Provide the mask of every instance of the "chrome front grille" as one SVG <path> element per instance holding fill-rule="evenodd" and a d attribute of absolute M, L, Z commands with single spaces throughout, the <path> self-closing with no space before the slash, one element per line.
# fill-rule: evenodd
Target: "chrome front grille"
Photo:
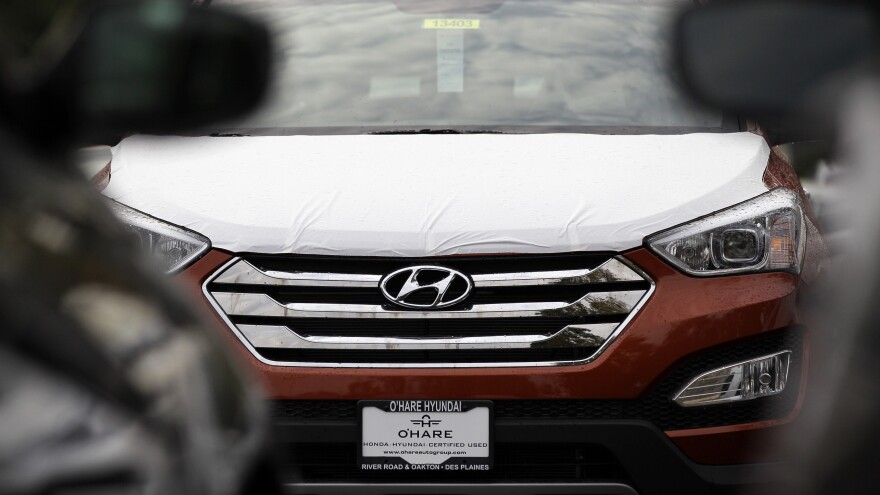
<path fill-rule="evenodd" d="M 295 366 L 417 367 L 510 366 L 543 366 L 578 363 L 593 359 L 618 335 L 654 289 L 651 280 L 623 258 L 602 254 L 580 253 L 563 255 L 421 258 L 348 258 L 319 256 L 249 255 L 234 259 L 204 283 L 205 294 L 245 345 L 261 360 L 272 365 Z M 378 288 L 384 275 L 399 269 L 424 264 L 447 267 L 465 273 L 473 282 L 473 292 L 459 304 L 441 309 L 421 310 L 399 307 L 382 296 Z"/>

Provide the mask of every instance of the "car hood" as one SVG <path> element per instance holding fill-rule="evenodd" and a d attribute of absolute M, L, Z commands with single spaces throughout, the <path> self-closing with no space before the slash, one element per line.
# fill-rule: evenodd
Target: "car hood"
<path fill-rule="evenodd" d="M 243 137 L 128 137 L 113 149 L 112 178 L 104 194 L 136 209 L 208 236 L 215 247 L 240 252 L 386 256 L 419 256 L 502 253 L 544 253 L 595 250 L 621 251 L 641 245 L 645 236 L 732 205 L 766 192 L 762 178 L 770 151 L 763 137 L 748 133 L 680 135 L 624 135 L 542 134 L 520 135 L 384 135 Z"/>

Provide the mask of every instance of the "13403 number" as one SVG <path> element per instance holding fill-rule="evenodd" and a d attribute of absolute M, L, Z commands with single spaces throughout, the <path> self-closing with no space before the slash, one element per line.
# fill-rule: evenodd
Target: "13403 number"
<path fill-rule="evenodd" d="M 479 19 L 425 19 L 423 23 L 423 29 L 479 29 L 480 25 Z"/>

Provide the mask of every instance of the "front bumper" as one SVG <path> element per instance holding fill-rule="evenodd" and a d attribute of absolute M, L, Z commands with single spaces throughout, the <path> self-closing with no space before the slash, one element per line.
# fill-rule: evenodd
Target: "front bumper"
<path fill-rule="evenodd" d="M 421 472 L 393 473 L 359 472 L 355 463 L 357 432 L 355 427 L 331 426 L 319 423 L 278 424 L 275 436 L 286 446 L 292 471 L 287 478 L 290 493 L 490 493 L 504 487 L 503 493 L 618 493 L 667 494 L 673 486 L 676 493 L 697 494 L 733 492 L 747 485 L 773 482 L 778 471 L 774 464 L 719 466 L 700 465 L 687 458 L 659 428 L 645 421 L 555 420 L 533 420 L 529 421 L 497 421 L 495 426 L 496 468 L 486 473 L 429 475 Z"/>
<path fill-rule="evenodd" d="M 782 348 L 791 349 L 795 362 L 803 362 L 803 328 L 791 327 L 706 350 L 677 364 L 642 398 L 627 400 L 500 400 L 494 401 L 496 462 L 492 471 L 464 473 L 384 472 L 360 471 L 357 466 L 358 431 L 357 400 L 273 401 L 277 439 L 287 453 L 291 484 L 317 490 L 346 489 L 368 484 L 386 487 L 389 493 L 397 493 L 405 485 L 415 493 L 426 491 L 416 485 L 456 484 L 449 493 L 466 493 L 513 482 L 517 487 L 528 486 L 542 494 L 552 487 L 573 486 L 600 490 L 586 493 L 628 493 L 610 485 L 618 484 L 641 493 L 666 493 L 672 485 L 683 493 L 717 492 L 771 479 L 779 470 L 756 466 L 713 466 L 694 462 L 676 442 L 676 434 L 691 441 L 702 439 L 702 449 L 715 455 L 748 458 L 733 445 L 712 434 L 714 430 L 729 430 L 732 426 L 783 423 L 797 412 L 803 369 L 793 369 L 786 390 L 780 395 L 752 401 L 695 408 L 681 408 L 669 400 L 680 383 L 695 372 L 719 363 Z M 755 457 L 763 446 L 755 442 L 737 446 Z"/>

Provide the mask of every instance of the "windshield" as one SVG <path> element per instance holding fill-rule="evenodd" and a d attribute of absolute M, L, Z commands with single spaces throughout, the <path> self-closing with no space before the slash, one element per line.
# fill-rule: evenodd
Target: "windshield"
<path fill-rule="evenodd" d="M 489 3 L 484 1 L 449 7 L 448 2 L 376 1 L 314 2 L 227 0 L 213 3 L 236 6 L 267 21 L 274 32 L 277 52 L 276 83 L 262 110 L 237 126 L 244 133 L 304 133 L 317 128 L 331 132 L 364 132 L 401 129 L 508 131 L 512 129 L 542 127 L 555 132 L 587 132 L 613 129 L 619 132 L 702 130 L 722 130 L 722 113 L 699 110 L 675 89 L 667 73 L 666 26 L 677 5 L 671 2 L 646 1 L 630 2 L 508 0 Z"/>

